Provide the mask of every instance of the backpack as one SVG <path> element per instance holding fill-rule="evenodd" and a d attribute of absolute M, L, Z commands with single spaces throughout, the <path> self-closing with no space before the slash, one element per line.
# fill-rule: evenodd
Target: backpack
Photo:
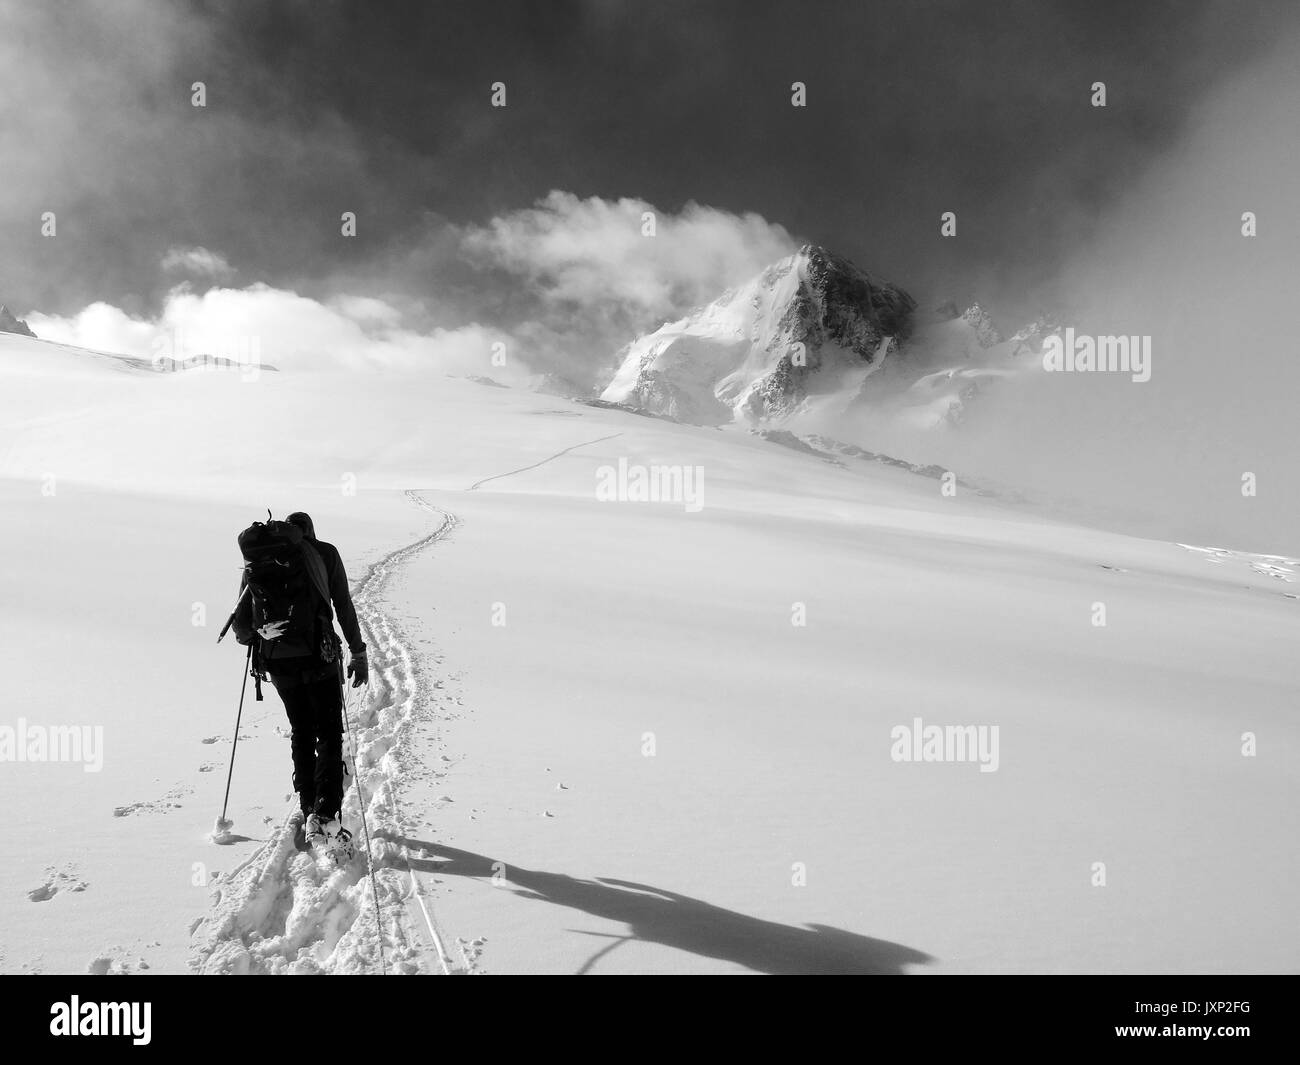
<path fill-rule="evenodd" d="M 256 522 L 238 535 L 238 545 L 245 561 L 244 573 L 251 600 L 252 626 L 254 630 L 276 621 L 288 622 L 280 636 L 270 641 L 259 637 L 262 660 L 321 653 L 327 642 L 331 644 L 333 615 L 325 583 L 323 563 L 298 526 L 284 521 Z"/>

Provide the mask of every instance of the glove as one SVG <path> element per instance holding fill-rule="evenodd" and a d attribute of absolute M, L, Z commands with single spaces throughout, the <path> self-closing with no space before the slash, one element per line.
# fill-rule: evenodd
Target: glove
<path fill-rule="evenodd" d="M 359 687 L 368 684 L 368 663 L 366 651 L 352 654 L 347 667 L 347 676 L 352 678 L 352 687 Z"/>
<path fill-rule="evenodd" d="M 269 622 L 258 629 L 257 632 L 264 640 L 273 640 L 281 636 L 289 624 L 288 620 L 278 620 L 280 621 Z"/>

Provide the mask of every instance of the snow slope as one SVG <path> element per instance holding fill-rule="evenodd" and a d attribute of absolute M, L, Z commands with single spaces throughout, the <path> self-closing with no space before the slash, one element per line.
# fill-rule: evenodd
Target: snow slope
<path fill-rule="evenodd" d="M 378 972 L 381 939 L 389 972 L 1293 971 L 1300 960 L 1290 902 L 1297 869 L 1296 560 L 1112 535 L 961 491 L 945 498 L 936 480 L 878 463 L 835 464 L 743 433 L 682 425 L 461 380 L 393 374 L 161 374 L 24 338 L 0 335 L 0 631 L 12 668 L 3 720 L 103 726 L 103 770 L 51 763 L 0 765 L 0 796 L 13 813 L 11 859 L 0 871 L 0 970 L 9 971 Z M 373 656 L 374 681 L 349 699 L 375 860 L 383 930 L 363 863 L 327 874 L 294 850 L 283 821 L 291 808 L 285 721 L 275 693 L 246 703 L 230 804 L 236 842 L 220 848 L 204 838 L 220 808 L 242 656 L 234 643 L 213 644 L 239 581 L 234 533 L 265 510 L 307 509 L 344 554 Z M 892 761 L 891 729 L 924 723 L 998 725 L 1000 766 Z M 628 465 L 702 467 L 705 507 L 597 500 L 600 469 Z"/>
<path fill-rule="evenodd" d="M 416 558 L 396 608 L 413 613 L 435 597 L 440 609 L 426 628 L 458 669 L 470 718 L 449 731 L 454 785 L 421 838 L 444 878 L 437 913 L 453 933 L 489 936 L 479 964 L 491 971 L 1246 971 L 1294 969 L 1297 941 L 1277 928 L 1295 870 L 1294 679 L 1285 648 L 1296 632 L 1295 580 L 1264 575 L 1239 556 L 1215 568 L 1182 548 L 1028 520 L 969 500 L 955 505 L 905 473 L 858 478 L 817 461 L 739 453 L 734 483 L 722 457 L 700 453 L 719 483 L 703 513 L 600 505 L 579 496 L 591 465 L 654 445 L 627 434 L 454 503 L 464 528 L 442 554 Z M 969 765 L 893 763 L 889 730 L 915 717 L 938 723 L 999 724 L 1003 763 L 989 775 Z M 1249 760 L 1239 754 L 1243 731 L 1267 735 L 1269 751 Z M 507 604 L 507 627 L 488 625 L 490 600 Z M 808 628 L 790 626 L 791 603 L 808 604 Z M 798 488 L 763 491 L 798 466 Z M 1090 624 L 1095 601 L 1109 605 L 1105 629 Z M 1091 886 L 1095 861 L 1106 862 L 1108 886 Z M 792 885 L 795 862 L 807 868 L 807 886 Z M 658 739 L 654 758 L 642 755 L 647 731 Z M 760 484 L 746 483 L 740 469 L 764 471 Z M 526 510 L 528 538 L 511 530 Z"/>

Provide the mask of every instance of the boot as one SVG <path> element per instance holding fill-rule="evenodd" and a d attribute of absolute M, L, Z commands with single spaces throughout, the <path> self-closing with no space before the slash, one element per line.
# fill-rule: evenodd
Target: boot
<path fill-rule="evenodd" d="M 314 849 L 326 847 L 328 843 L 328 837 L 324 829 L 324 823 L 320 815 L 314 812 L 307 816 L 304 828 L 304 836 L 306 844 Z"/>
<path fill-rule="evenodd" d="M 325 838 L 325 847 L 333 857 L 337 864 L 341 864 L 355 857 L 356 851 L 350 831 L 344 827 L 337 818 L 319 821 L 321 830 Z"/>

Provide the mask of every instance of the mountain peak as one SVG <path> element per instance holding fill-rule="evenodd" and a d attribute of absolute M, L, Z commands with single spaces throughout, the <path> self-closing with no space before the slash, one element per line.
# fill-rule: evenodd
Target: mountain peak
<path fill-rule="evenodd" d="M 6 305 L 0 304 L 0 331 L 35 338 L 37 337 L 24 320 L 17 318 Z"/>
<path fill-rule="evenodd" d="M 815 274 L 837 273 L 871 277 L 868 273 L 847 258 L 822 245 L 811 243 L 805 243 L 796 252 L 794 258 L 808 267 Z"/>
<path fill-rule="evenodd" d="M 620 353 L 621 366 L 601 398 L 694 422 L 716 425 L 739 418 L 753 421 L 785 416 L 874 372 L 897 340 L 909 334 L 915 303 L 903 290 L 869 275 L 847 259 L 819 245 L 810 243 L 691 315 L 636 340 Z"/>
<path fill-rule="evenodd" d="M 975 330 L 981 347 L 988 348 L 1003 342 L 1003 338 L 994 326 L 989 315 L 978 302 L 971 305 L 967 310 L 962 313 L 961 318 Z"/>
<path fill-rule="evenodd" d="M 796 252 L 797 257 L 808 261 L 827 262 L 840 258 L 824 246 L 806 241 Z"/>

